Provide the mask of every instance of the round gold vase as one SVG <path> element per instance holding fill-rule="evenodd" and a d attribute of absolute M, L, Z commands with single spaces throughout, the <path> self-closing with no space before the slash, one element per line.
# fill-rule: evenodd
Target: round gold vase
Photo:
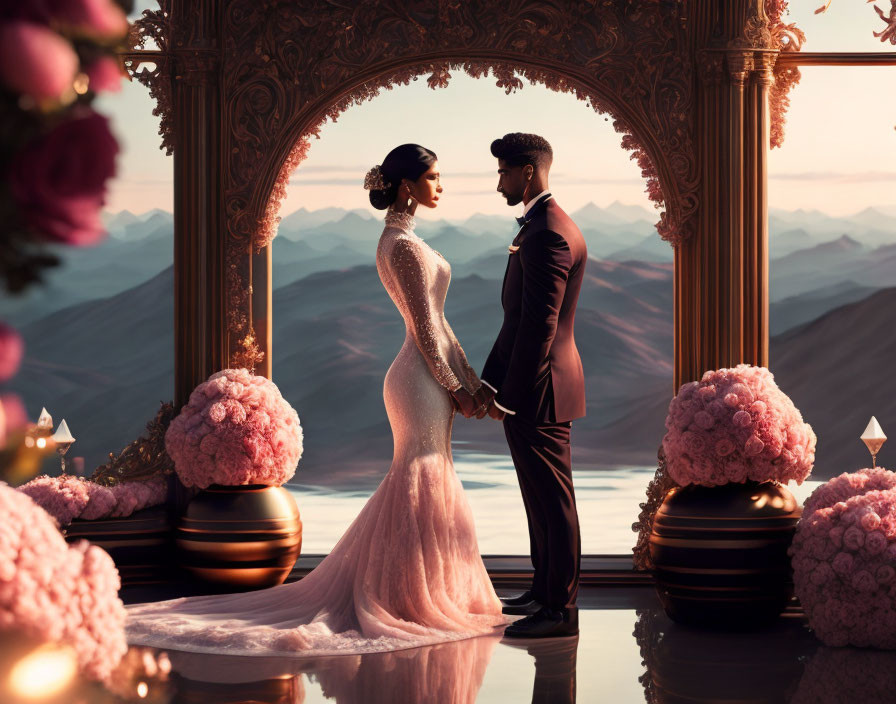
<path fill-rule="evenodd" d="M 671 490 L 655 516 L 649 544 L 658 594 L 668 617 L 680 623 L 706 626 L 745 627 L 766 623 L 778 617 L 792 597 L 793 589 L 790 561 L 787 555 L 801 512 L 799 505 L 787 488 L 774 482 L 748 482 L 709 487 L 691 485 Z"/>
<path fill-rule="evenodd" d="M 262 588 L 281 584 L 290 573 L 301 551 L 302 527 L 297 506 L 292 496 L 284 488 L 259 485 L 233 486 L 211 485 L 191 500 L 175 531 L 175 539 L 180 565 L 189 572 L 207 582 L 234 590 Z"/>

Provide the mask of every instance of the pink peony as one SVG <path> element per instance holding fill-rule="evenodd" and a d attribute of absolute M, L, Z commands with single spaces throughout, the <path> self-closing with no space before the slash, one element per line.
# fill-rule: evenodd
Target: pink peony
<path fill-rule="evenodd" d="M 73 82 L 79 66 L 78 57 L 70 43 L 55 32 L 42 25 L 19 21 L 0 24 L 0 82 L 15 93 L 29 96 L 36 100 L 59 99 L 68 91 L 72 90 Z"/>
<path fill-rule="evenodd" d="M 193 391 L 188 402 L 170 425 L 165 438 L 166 448 L 184 485 L 205 488 L 212 484 L 231 485 L 263 484 L 280 486 L 292 477 L 303 450 L 301 425 L 294 409 L 285 401 L 274 383 L 263 377 L 253 375 L 245 369 L 227 369 L 213 375 Z"/>
<path fill-rule="evenodd" d="M 806 502 L 790 552 L 794 573 L 795 591 L 818 638 L 827 645 L 870 647 L 896 649 L 896 571 L 893 567 L 896 553 L 896 474 L 883 469 L 865 469 L 853 474 L 843 474 L 817 488 Z"/>
<path fill-rule="evenodd" d="M 110 557 L 103 550 L 84 541 L 68 546 L 48 515 L 21 491 L 16 491 L 0 481 L 0 582 L 0 629 L 18 631 L 41 640 L 65 642 L 76 650 L 81 671 L 88 677 L 99 680 L 108 678 L 127 650 L 124 632 L 126 612 L 117 594 L 120 584 L 119 575 Z"/>
<path fill-rule="evenodd" d="M 732 368 L 705 372 L 700 382 L 688 382 L 670 404 L 663 445 L 669 476 L 680 485 L 699 484 L 710 486 L 733 482 L 757 481 L 802 482 L 809 474 L 814 462 L 816 437 L 791 401 L 776 385 L 769 369 L 742 364 Z"/>
<path fill-rule="evenodd" d="M 42 138 L 28 145 L 15 156 L 10 176 L 10 188 L 27 222 L 47 239 L 75 245 L 96 244 L 106 233 L 100 219 L 100 209 L 104 202 L 107 181 L 114 176 L 118 144 L 109 130 L 107 118 L 88 110 L 80 116 L 64 122 Z"/>

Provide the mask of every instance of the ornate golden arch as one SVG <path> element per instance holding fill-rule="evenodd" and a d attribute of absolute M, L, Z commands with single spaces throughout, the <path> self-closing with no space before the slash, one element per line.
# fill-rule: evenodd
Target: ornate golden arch
<path fill-rule="evenodd" d="M 740 362 L 767 363 L 767 321 L 765 157 L 768 139 L 767 99 L 777 52 L 769 27 L 779 23 L 780 1 L 769 16 L 765 0 L 365 0 L 195 0 L 191 3 L 160 0 L 160 7 L 136 23 L 134 47 L 154 38 L 158 51 L 135 51 L 125 57 L 136 76 L 150 87 L 162 120 L 163 145 L 175 156 L 176 402 L 182 403 L 196 384 L 224 366 L 258 366 L 258 373 L 270 374 L 270 243 L 287 178 L 306 153 L 309 139 L 325 119 L 392 86 L 424 74 L 432 86 L 444 85 L 453 70 L 494 77 L 508 91 L 522 86 L 523 79 L 574 94 L 600 112 L 609 114 L 645 178 L 649 196 L 664 209 L 657 227 L 661 236 L 675 245 L 675 383 L 698 377 L 703 370 Z M 155 61 L 155 70 L 136 72 L 137 64 Z"/>

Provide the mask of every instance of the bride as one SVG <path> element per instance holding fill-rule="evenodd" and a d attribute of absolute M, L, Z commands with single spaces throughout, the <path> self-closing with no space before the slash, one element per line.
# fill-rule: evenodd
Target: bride
<path fill-rule="evenodd" d="M 388 211 L 375 258 L 381 281 L 406 322 L 406 340 L 384 378 L 384 400 L 394 439 L 394 458 L 385 478 L 328 556 L 302 580 L 254 592 L 192 597 L 128 606 L 128 642 L 185 651 L 249 655 L 355 653 L 407 648 L 494 632 L 506 622 L 480 555 L 471 511 L 453 466 L 450 441 L 454 412 L 483 417 L 486 394 L 446 319 L 442 310 L 450 278 L 450 264 L 412 231 L 417 203 L 435 209 L 442 189 L 436 154 L 420 145 L 404 144 L 392 150 L 364 179 L 372 206 Z"/>

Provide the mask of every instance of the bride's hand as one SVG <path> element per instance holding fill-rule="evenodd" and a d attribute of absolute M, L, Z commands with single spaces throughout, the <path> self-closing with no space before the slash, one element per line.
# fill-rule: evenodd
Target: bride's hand
<path fill-rule="evenodd" d="M 459 389 L 449 392 L 453 400 L 457 405 L 459 410 L 466 418 L 470 418 L 477 412 L 479 404 L 471 393 L 461 386 Z"/>

